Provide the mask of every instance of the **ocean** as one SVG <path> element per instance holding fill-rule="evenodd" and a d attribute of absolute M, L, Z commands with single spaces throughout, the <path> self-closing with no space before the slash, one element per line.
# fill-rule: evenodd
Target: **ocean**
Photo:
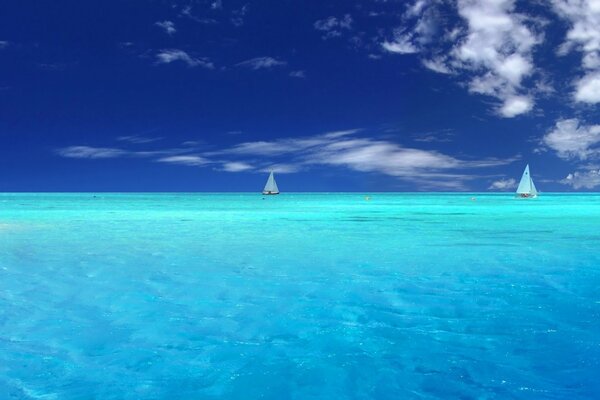
<path fill-rule="evenodd" d="M 512 194 L 403 194 L 363 193 L 305 193 L 263 197 L 259 194 L 103 194 L 0 194 L 0 399 L 591 399 L 600 397 L 600 194 L 579 195 L 545 194 L 534 200 L 516 200 Z"/>

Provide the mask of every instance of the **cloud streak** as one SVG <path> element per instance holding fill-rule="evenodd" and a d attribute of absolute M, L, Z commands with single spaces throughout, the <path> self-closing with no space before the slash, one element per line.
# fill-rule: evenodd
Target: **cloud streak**
<path fill-rule="evenodd" d="M 360 135 L 361 129 L 348 129 L 310 136 L 280 139 L 267 141 L 251 141 L 239 143 L 229 147 L 211 151 L 201 152 L 194 148 L 155 150 L 151 151 L 130 151 L 118 148 L 79 146 L 72 146 L 56 151 L 60 156 L 70 158 L 101 159 L 124 157 L 143 157 L 152 159 L 157 162 L 197 167 L 213 166 L 215 169 L 228 172 L 258 172 L 272 170 L 281 173 L 293 173 L 317 167 L 344 168 L 359 172 L 383 174 L 414 183 L 423 188 L 464 189 L 467 181 L 477 178 L 468 172 L 474 169 L 502 166 L 515 160 L 513 159 L 495 159 L 465 160 L 435 151 L 405 147 L 386 139 Z"/>
<path fill-rule="evenodd" d="M 239 66 L 249 68 L 253 70 L 270 69 L 274 67 L 285 66 L 288 62 L 267 56 L 262 57 L 258 57 L 240 62 L 236 65 Z"/>
<path fill-rule="evenodd" d="M 214 69 L 214 65 L 209 59 L 205 58 L 198 58 L 190 56 L 187 52 L 179 49 L 163 49 L 156 54 L 156 60 L 157 64 L 168 64 L 176 62 L 182 62 L 186 64 L 190 67 L 195 67 L 200 66 L 209 69 Z"/>
<path fill-rule="evenodd" d="M 126 136 L 121 136 L 117 137 L 117 141 L 128 142 L 134 144 L 142 144 L 154 142 L 159 141 L 163 139 L 162 137 L 147 137 L 136 135 L 128 135 Z"/>
<path fill-rule="evenodd" d="M 180 155 L 178 156 L 173 156 L 163 157 L 156 160 L 157 162 L 176 164 L 190 166 L 203 166 L 209 164 L 210 162 L 209 160 L 201 156 L 195 155 Z"/>
<path fill-rule="evenodd" d="M 125 156 L 129 153 L 125 150 L 114 148 L 95 147 L 87 146 L 69 146 L 69 147 L 58 149 L 57 152 L 60 156 L 67 158 L 99 159 L 116 158 Z"/>

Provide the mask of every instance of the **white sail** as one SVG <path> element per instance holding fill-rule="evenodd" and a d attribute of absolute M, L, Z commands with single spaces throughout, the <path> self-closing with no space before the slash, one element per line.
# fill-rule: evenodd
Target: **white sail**
<path fill-rule="evenodd" d="M 263 194 L 279 194 L 279 190 L 276 183 L 273 172 L 271 172 L 268 179 L 266 184 L 263 190 Z"/>
<path fill-rule="evenodd" d="M 538 192 L 532 179 L 530 175 L 529 165 L 527 165 L 524 171 L 518 187 L 516 193 L 520 195 L 536 196 Z"/>

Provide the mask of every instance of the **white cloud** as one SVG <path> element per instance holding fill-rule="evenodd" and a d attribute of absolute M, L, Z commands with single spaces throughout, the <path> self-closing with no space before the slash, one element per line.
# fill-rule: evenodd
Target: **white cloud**
<path fill-rule="evenodd" d="M 404 34 L 395 37 L 394 41 L 386 41 L 382 43 L 383 49 L 387 51 L 392 53 L 403 54 L 411 54 L 419 52 L 419 48 L 412 43 L 412 34 Z"/>
<path fill-rule="evenodd" d="M 156 160 L 159 162 L 177 164 L 189 166 L 202 166 L 211 162 L 207 159 L 197 155 L 179 155 L 177 156 L 173 156 L 163 157 Z"/>
<path fill-rule="evenodd" d="M 568 174 L 566 178 L 560 181 L 560 183 L 571 186 L 575 189 L 583 189 L 581 188 L 591 189 L 600 186 L 600 169 L 593 169 L 585 171 L 579 171 L 572 173 Z"/>
<path fill-rule="evenodd" d="M 302 170 L 302 166 L 297 164 L 277 163 L 279 164 L 271 164 L 259 170 L 259 172 L 272 172 L 280 174 L 296 173 Z"/>
<path fill-rule="evenodd" d="M 403 16 L 403 27 L 394 30 L 393 40 L 387 40 L 382 43 L 383 48 L 389 52 L 401 54 L 411 54 L 418 53 L 424 50 L 427 45 L 434 41 L 440 28 L 439 24 L 440 17 L 435 6 L 438 2 L 432 1 L 416 0 L 412 6 L 409 6 Z"/>
<path fill-rule="evenodd" d="M 426 132 L 418 133 L 413 135 L 413 140 L 417 142 L 424 142 L 429 143 L 436 142 L 440 143 L 447 142 L 452 142 L 455 136 L 455 134 L 452 129 L 442 129 L 442 130 Z"/>
<path fill-rule="evenodd" d="M 347 130 L 300 138 L 291 138 L 269 141 L 246 142 L 221 151 L 220 154 L 231 154 L 274 159 L 285 157 L 286 164 L 297 169 L 312 166 L 335 166 L 348 168 L 357 171 L 379 173 L 396 177 L 405 180 L 417 182 L 422 186 L 456 189 L 463 188 L 464 182 L 472 177 L 455 171 L 504 165 L 514 160 L 489 159 L 470 161 L 462 160 L 437 152 L 404 147 L 387 140 L 353 136 L 359 130 Z"/>
<path fill-rule="evenodd" d="M 213 69 L 215 65 L 206 58 L 195 58 L 191 56 L 186 52 L 182 50 L 178 49 L 165 49 L 156 54 L 157 63 L 162 64 L 169 64 L 178 61 L 184 62 L 191 67 L 201 66 L 208 69 Z"/>
<path fill-rule="evenodd" d="M 454 65 L 475 72 L 476 76 L 472 79 L 469 87 L 472 92 L 493 96 L 502 101 L 499 111 L 500 115 L 508 118 L 529 112 L 533 107 L 533 99 L 522 92 L 522 80 L 533 73 L 532 52 L 534 46 L 540 43 L 540 38 L 525 25 L 523 16 L 515 12 L 515 0 L 457 0 L 459 15 L 467 22 L 468 27 L 465 39 L 453 49 Z"/>
<path fill-rule="evenodd" d="M 582 66 L 585 71 L 585 75 L 576 81 L 574 97 L 575 101 L 593 104 L 600 103 L 600 1 L 596 0 L 552 0 L 552 5 L 555 12 L 570 24 L 565 40 L 559 50 L 559 54 L 565 54 L 574 49 L 582 52 Z"/>
<path fill-rule="evenodd" d="M 166 20 L 164 21 L 160 21 L 155 23 L 155 25 L 161 28 L 169 35 L 173 35 L 176 31 L 175 24 L 171 21 Z"/>
<path fill-rule="evenodd" d="M 301 78 L 306 78 L 306 74 L 305 71 L 299 70 L 295 70 L 297 71 L 291 71 L 289 74 L 290 77 Z"/>
<path fill-rule="evenodd" d="M 279 156 L 292 153 L 296 153 L 306 151 L 310 149 L 330 143 L 332 140 L 356 133 L 358 129 L 345 130 L 329 132 L 324 134 L 301 138 L 292 138 L 280 139 L 272 141 L 259 141 L 241 143 L 227 149 L 215 153 L 217 154 L 257 155 L 260 156 Z"/>
<path fill-rule="evenodd" d="M 93 159 L 110 158 L 131 157 L 146 158 L 168 156 L 191 152 L 191 148 L 175 148 L 146 151 L 133 151 L 117 148 L 98 147 L 88 146 L 69 146 L 55 150 L 57 154 L 63 157 L 70 158 L 82 158 Z M 146 142 L 138 142 L 141 143 L 148 143 Z"/>
<path fill-rule="evenodd" d="M 7 41 L 0 41 L 0 49 L 3 49 L 9 46 L 9 42 Z"/>
<path fill-rule="evenodd" d="M 254 169 L 254 167 L 248 163 L 236 161 L 230 161 L 228 162 L 224 162 L 222 165 L 222 170 L 228 172 L 241 172 L 250 170 Z"/>
<path fill-rule="evenodd" d="M 599 154 L 600 150 L 597 146 L 600 142 L 600 125 L 580 125 L 579 119 L 569 119 L 556 122 L 555 127 L 542 138 L 542 144 L 555 151 L 560 158 L 567 159 L 575 159 L 584 160 Z"/>
<path fill-rule="evenodd" d="M 348 13 L 342 17 L 338 18 L 331 16 L 325 19 L 319 20 L 314 23 L 314 26 L 316 30 L 323 32 L 323 39 L 328 39 L 341 36 L 344 30 L 351 30 L 353 21 L 352 17 Z"/>
<path fill-rule="evenodd" d="M 252 59 L 246 60 L 236 65 L 250 68 L 254 70 L 263 69 L 268 69 L 279 66 L 283 66 L 287 64 L 285 61 L 279 60 L 272 57 L 267 56 L 263 57 L 257 57 Z"/>
<path fill-rule="evenodd" d="M 240 8 L 241 9 L 233 10 L 232 13 L 231 22 L 234 26 L 238 27 L 243 25 L 244 23 L 244 18 L 247 13 L 249 8 L 247 4 Z"/>
<path fill-rule="evenodd" d="M 576 82 L 575 100 L 581 102 L 593 104 L 600 103 L 600 68 L 597 72 L 589 73 L 582 78 Z"/>
<path fill-rule="evenodd" d="M 129 142 L 135 144 L 143 144 L 158 141 L 162 139 L 161 137 L 145 137 L 137 135 L 129 135 L 127 136 L 121 136 L 117 137 L 117 140 L 120 141 Z"/>
<path fill-rule="evenodd" d="M 443 74 L 450 74 L 452 73 L 451 69 L 447 66 L 444 60 L 439 58 L 434 58 L 432 59 L 426 59 L 422 60 L 423 65 L 427 68 L 435 72 Z"/>
<path fill-rule="evenodd" d="M 357 135 L 360 129 L 348 129 L 310 136 L 280 139 L 268 141 L 243 142 L 231 147 L 209 152 L 200 153 L 194 148 L 169 149 L 148 151 L 131 151 L 113 148 L 97 148 L 85 146 L 73 146 L 61 149 L 56 152 L 63 157 L 80 158 L 89 158 L 144 157 L 158 162 L 191 166 L 219 165 L 221 170 L 230 172 L 267 171 L 271 170 L 281 173 L 290 173 L 319 166 L 345 168 L 357 171 L 384 174 L 417 183 L 420 188 L 464 189 L 465 182 L 476 177 L 464 172 L 471 169 L 501 166 L 514 161 L 514 159 L 497 159 L 463 160 L 435 151 L 404 147 L 387 139 Z"/>
<path fill-rule="evenodd" d="M 499 110 L 500 114 L 507 118 L 511 118 L 516 116 L 522 114 L 529 112 L 533 107 L 533 101 L 530 97 L 526 96 L 512 95 L 514 96 L 509 96 L 505 99 L 503 104 Z"/>
<path fill-rule="evenodd" d="M 181 15 L 199 23 L 204 24 L 216 24 L 217 22 L 215 19 L 211 18 L 204 18 L 198 17 L 193 14 L 192 13 L 192 7 L 189 5 L 182 8 Z"/>
<path fill-rule="evenodd" d="M 91 159 L 114 158 L 121 157 L 129 154 L 125 151 L 120 149 L 112 148 L 93 147 L 87 146 L 69 146 L 69 147 L 58 149 L 57 152 L 60 156 L 68 158 L 84 158 Z"/>
<path fill-rule="evenodd" d="M 502 179 L 495 181 L 490 185 L 488 189 L 497 190 L 509 190 L 514 189 L 517 187 L 517 183 L 515 179 L 511 178 L 509 179 Z"/>
<path fill-rule="evenodd" d="M 381 42 L 382 47 L 389 52 L 401 54 L 419 53 L 421 57 L 423 65 L 430 70 L 443 74 L 462 73 L 463 79 L 467 79 L 469 92 L 493 97 L 501 101 L 496 110 L 501 117 L 511 118 L 533 110 L 534 98 L 523 86 L 523 82 L 535 72 L 532 54 L 534 47 L 541 42 L 541 38 L 528 26 L 529 18 L 515 11 L 515 0 L 458 0 L 454 3 L 445 3 L 456 7 L 458 14 L 466 24 L 447 28 L 445 34 L 441 33 L 441 23 L 448 21 L 437 8 L 446 2 L 417 0 L 408 8 L 403 17 L 405 27 L 394 32 L 394 40 Z"/>

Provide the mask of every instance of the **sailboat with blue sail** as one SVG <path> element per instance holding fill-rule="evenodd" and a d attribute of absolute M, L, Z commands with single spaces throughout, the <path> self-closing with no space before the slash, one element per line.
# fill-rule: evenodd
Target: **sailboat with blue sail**
<path fill-rule="evenodd" d="M 276 195 L 280 193 L 277 184 L 275 180 L 274 174 L 271 170 L 269 177 L 265 186 L 263 190 L 263 195 Z"/>
<path fill-rule="evenodd" d="M 538 196 L 538 192 L 532 179 L 530 173 L 529 165 L 527 164 L 524 171 L 518 187 L 516 193 L 517 197 L 524 198 L 534 198 Z"/>

